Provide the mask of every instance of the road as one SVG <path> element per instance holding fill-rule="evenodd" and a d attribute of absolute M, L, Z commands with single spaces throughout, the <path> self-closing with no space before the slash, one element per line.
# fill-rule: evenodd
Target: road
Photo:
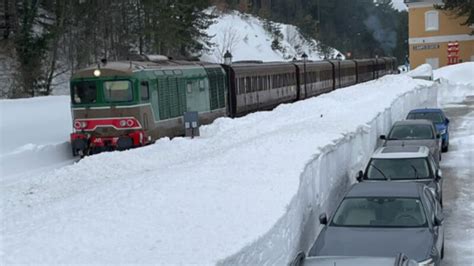
<path fill-rule="evenodd" d="M 452 123 L 450 125 L 450 143 L 449 152 L 443 154 L 443 158 L 441 162 L 441 167 L 443 171 L 444 185 L 444 193 L 445 235 L 445 257 L 442 265 L 474 265 L 474 97 L 468 99 L 460 105 L 449 105 L 444 108 Z"/>

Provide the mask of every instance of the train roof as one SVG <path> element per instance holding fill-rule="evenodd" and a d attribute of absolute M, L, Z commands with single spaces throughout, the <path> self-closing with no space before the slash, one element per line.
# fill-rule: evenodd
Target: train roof
<path fill-rule="evenodd" d="M 212 63 L 199 61 L 171 60 L 162 60 L 158 61 L 116 61 L 108 62 L 104 64 L 92 65 L 83 69 L 79 70 L 72 75 L 72 78 L 79 78 L 94 77 L 94 71 L 98 69 L 100 70 L 102 76 L 132 76 L 133 72 L 137 72 L 143 70 L 158 70 L 175 69 L 178 67 L 181 69 L 189 68 L 216 67 L 220 67 L 220 65 Z"/>

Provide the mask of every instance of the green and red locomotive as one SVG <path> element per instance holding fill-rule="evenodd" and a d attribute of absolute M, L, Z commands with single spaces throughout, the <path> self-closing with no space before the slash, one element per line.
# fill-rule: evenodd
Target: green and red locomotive
<path fill-rule="evenodd" d="M 162 56 L 138 56 L 135 60 L 112 62 L 83 69 L 74 73 L 70 82 L 71 94 L 71 104 L 74 131 L 71 135 L 72 154 L 82 156 L 110 150 L 122 150 L 149 144 L 162 137 L 171 137 L 184 135 L 183 114 L 187 112 L 199 112 L 199 124 L 209 124 L 218 117 L 227 116 L 235 117 L 259 110 L 268 110 L 282 103 L 297 101 L 388 74 L 395 73 L 396 63 L 395 58 L 385 58 L 358 60 L 345 60 L 305 62 L 245 62 L 223 65 L 201 62 L 171 60 Z"/>

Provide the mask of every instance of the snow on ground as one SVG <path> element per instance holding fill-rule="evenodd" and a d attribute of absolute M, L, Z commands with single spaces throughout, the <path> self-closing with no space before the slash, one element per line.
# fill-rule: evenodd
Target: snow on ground
<path fill-rule="evenodd" d="M 181 138 L 159 140 L 156 144 L 144 148 L 123 152 L 106 153 L 86 158 L 75 164 L 53 170 L 43 168 L 33 172 L 24 172 L 15 176 L 2 174 L 0 189 L 2 221 L 0 236 L 0 261 L 7 263 L 135 263 L 213 264 L 217 263 L 276 264 L 286 263 L 297 250 L 307 248 L 317 235 L 316 218 L 321 210 L 330 208 L 348 185 L 375 143 L 378 133 L 388 129 L 391 123 L 405 116 L 406 110 L 429 103 L 434 90 L 429 88 L 433 83 L 399 75 L 347 88 L 309 100 L 281 106 L 270 112 L 259 112 L 237 119 L 221 118 L 211 125 L 202 128 L 202 137 L 193 140 Z M 22 166 L 17 166 L 18 172 L 28 168 L 33 158 L 51 159 L 51 153 L 33 152 L 61 146 L 68 138 L 70 127 L 68 99 L 57 97 L 47 97 L 29 100 L 0 101 L 2 144 L 1 167 L 22 160 Z M 461 85 L 444 86 L 442 82 L 439 94 L 443 102 L 449 103 L 472 93 L 472 87 Z M 458 71 L 470 71 L 471 64 L 462 64 L 448 73 L 442 73 L 448 79 Z M 5 154 L 18 156 L 16 160 L 6 160 Z M 51 121 L 52 127 L 44 127 L 41 121 Z M 31 157 L 22 156 L 31 151 Z M 54 110 L 50 113 L 46 106 Z M 12 130 L 23 127 L 21 131 Z"/>
<path fill-rule="evenodd" d="M 72 130 L 72 126 L 70 108 L 69 97 L 65 96 L 54 96 L 52 97 L 41 97 L 28 99 L 6 100 L 0 100 L 0 172 L 3 178 L 13 173 L 17 174 L 24 171 L 29 171 L 36 168 L 48 166 L 57 163 L 63 163 L 72 159 L 70 149 L 68 143 L 69 139 L 69 135 Z"/>
<path fill-rule="evenodd" d="M 317 41 L 305 39 L 300 33 L 296 26 L 271 22 L 275 28 L 279 29 L 282 35 L 280 39 L 281 50 L 272 50 L 272 43 L 275 38 L 265 25 L 264 20 L 249 14 L 241 13 L 237 11 L 230 11 L 223 13 L 211 8 L 208 12 L 215 12 L 218 17 L 215 22 L 207 29 L 207 34 L 212 37 L 211 42 L 216 44 L 211 50 L 202 56 L 201 60 L 210 62 L 223 63 L 223 55 L 228 49 L 233 56 L 233 61 L 246 60 L 279 61 L 287 61 L 292 59 L 296 56 L 299 60 L 304 51 L 307 55 L 309 60 L 319 60 L 325 57 L 316 50 Z M 331 56 L 335 56 L 338 52 L 334 50 Z"/>
<path fill-rule="evenodd" d="M 434 79 L 443 79 L 448 81 L 454 84 L 474 85 L 474 62 L 466 62 L 464 63 L 448 66 L 438 69 L 434 71 Z"/>
<path fill-rule="evenodd" d="M 25 175 L 20 178 L 2 180 L 0 191 L 2 196 L 3 224 L 1 233 L 3 237 L 0 260 L 9 263 L 155 263 L 160 262 L 213 264 L 234 254 L 273 230 L 276 222 L 290 212 L 289 206 L 300 188 L 300 177 L 308 163 L 322 153 L 320 149 L 356 131 L 391 105 L 396 98 L 422 85 L 431 85 L 426 81 L 415 81 L 405 76 L 388 76 L 380 80 L 358 85 L 308 100 L 281 106 L 270 112 L 259 112 L 237 119 L 221 118 L 211 125 L 202 128 L 202 137 L 192 140 L 184 138 L 162 139 L 150 146 L 125 152 L 104 153 L 86 158 L 72 165 L 39 174 Z M 321 192 L 335 184 L 330 179 L 319 183 Z M 286 253 L 275 260 L 281 263 L 286 262 L 290 254 Z M 267 246 L 267 250 L 281 251 L 282 245 L 275 243 L 275 247 Z M 256 261 L 269 258 L 255 256 Z M 332 169 L 341 168 L 334 164 Z M 300 223 L 301 217 L 294 217 Z M 285 251 L 292 250 L 290 245 Z"/>
<path fill-rule="evenodd" d="M 428 64 L 423 64 L 412 70 L 406 73 L 406 75 L 407 75 L 414 78 L 421 78 L 431 80 L 433 79 L 433 72 L 432 67 Z"/>
<path fill-rule="evenodd" d="M 474 62 L 467 62 L 465 63 L 449 66 L 444 67 L 433 71 L 434 79 L 439 80 L 440 84 L 440 88 L 439 105 L 445 105 L 448 103 L 457 103 L 461 102 L 468 96 L 474 94 Z"/>
<path fill-rule="evenodd" d="M 474 217 L 474 184 L 473 180 L 474 170 L 474 62 L 470 62 L 444 67 L 434 71 L 434 77 L 440 81 L 438 102 L 450 118 L 450 143 L 449 152 L 444 154 L 441 164 L 445 180 L 444 195 L 448 196 L 444 210 L 446 216 L 445 241 L 446 253 L 444 265 L 471 265 L 474 261 L 474 231 L 472 225 Z"/>
<path fill-rule="evenodd" d="M 451 121 L 450 126 L 450 143 L 449 152 L 443 154 L 443 159 L 440 164 L 443 170 L 445 203 L 444 211 L 446 219 L 445 230 L 445 254 L 444 265 L 472 265 L 474 262 L 474 230 L 472 222 L 474 219 L 474 121 L 474 98 L 463 102 L 463 105 L 455 105 L 443 106 L 445 112 Z M 470 95 L 474 97 L 474 86 Z"/>

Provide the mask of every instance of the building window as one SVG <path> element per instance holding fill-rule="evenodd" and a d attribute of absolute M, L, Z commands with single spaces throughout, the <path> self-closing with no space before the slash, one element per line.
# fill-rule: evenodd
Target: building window
<path fill-rule="evenodd" d="M 425 30 L 428 31 L 438 31 L 439 29 L 439 12 L 437 11 L 429 11 L 425 13 Z"/>
<path fill-rule="evenodd" d="M 439 58 L 426 58 L 426 63 L 430 65 L 431 65 L 432 69 L 437 69 L 439 66 Z"/>
<path fill-rule="evenodd" d="M 474 55 L 472 55 L 470 59 L 471 59 L 471 62 L 474 62 Z"/>

